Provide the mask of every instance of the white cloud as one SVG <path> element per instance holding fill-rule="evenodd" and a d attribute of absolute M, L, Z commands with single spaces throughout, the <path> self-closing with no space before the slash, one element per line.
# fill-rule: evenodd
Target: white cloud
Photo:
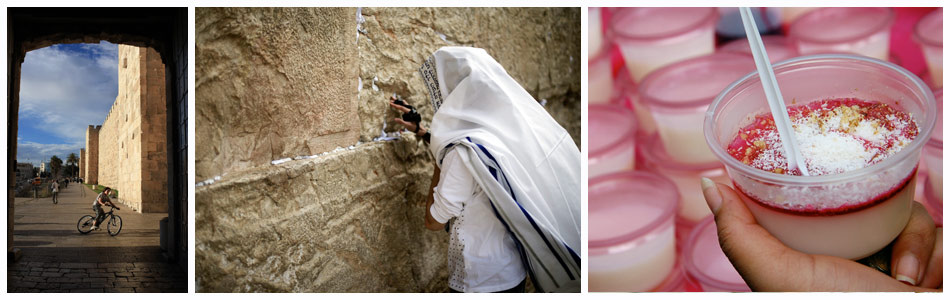
<path fill-rule="evenodd" d="M 118 92 L 117 71 L 117 45 L 103 41 L 98 44 L 81 44 L 78 48 L 83 51 L 75 51 L 77 47 L 67 47 L 56 45 L 28 52 L 22 65 L 20 93 L 20 119 L 37 119 L 44 123 L 34 126 L 69 143 L 78 143 L 84 140 L 86 127 L 102 123 Z"/>
<path fill-rule="evenodd" d="M 66 159 L 70 153 L 75 153 L 79 156 L 79 149 L 84 147 L 83 143 L 65 144 L 42 144 L 28 141 L 26 142 L 18 142 L 17 147 L 17 158 L 18 162 L 29 162 L 35 165 L 42 161 L 49 161 L 51 156 L 56 155 L 65 162 Z"/>

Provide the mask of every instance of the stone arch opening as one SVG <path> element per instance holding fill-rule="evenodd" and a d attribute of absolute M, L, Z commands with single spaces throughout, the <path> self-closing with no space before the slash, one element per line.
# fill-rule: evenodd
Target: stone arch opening
<path fill-rule="evenodd" d="M 187 269 L 188 214 L 187 209 L 187 73 L 187 8 L 8 8 L 8 19 L 7 80 L 8 148 L 7 158 L 9 179 L 15 178 L 21 66 L 27 52 L 56 44 L 77 43 L 97 43 L 103 40 L 114 43 L 155 49 L 164 67 L 164 82 L 158 83 L 164 87 L 165 109 L 165 137 L 164 146 L 167 151 L 167 182 L 165 186 L 168 218 L 162 221 L 160 241 L 163 254 L 167 261 L 174 262 Z M 13 263 L 19 256 L 19 249 L 14 249 L 14 223 L 15 201 L 13 189 L 15 182 L 11 179 L 8 183 L 7 205 L 8 209 L 7 234 L 8 260 Z M 80 152 L 82 165 L 92 162 L 87 150 Z M 126 67 L 129 62 L 123 61 L 121 67 Z"/>

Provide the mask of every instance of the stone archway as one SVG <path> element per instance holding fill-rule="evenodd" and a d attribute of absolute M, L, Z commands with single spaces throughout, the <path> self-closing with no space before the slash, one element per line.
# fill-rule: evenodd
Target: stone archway
<path fill-rule="evenodd" d="M 168 223 L 162 237 L 162 243 L 166 258 L 187 268 L 188 217 L 187 208 L 187 81 L 187 26 L 188 14 L 186 8 L 8 8 L 8 23 L 7 76 L 8 149 L 7 157 L 9 178 L 13 178 L 16 164 L 20 77 L 21 66 L 28 51 L 62 43 L 97 43 L 101 40 L 122 44 L 152 48 L 158 52 L 165 67 L 165 81 L 168 188 Z M 9 179 L 7 192 L 8 222 L 7 233 L 8 257 L 12 262 L 17 256 L 17 251 L 13 248 L 14 212 L 14 195 L 12 187 L 15 181 Z"/>

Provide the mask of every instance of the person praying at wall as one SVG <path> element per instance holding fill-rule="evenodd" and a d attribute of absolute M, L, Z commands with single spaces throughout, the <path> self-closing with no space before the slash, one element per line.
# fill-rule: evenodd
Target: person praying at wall
<path fill-rule="evenodd" d="M 527 273 L 539 292 L 579 292 L 581 278 L 580 241 L 581 161 L 579 150 L 566 130 L 483 49 L 464 47 L 446 47 L 438 50 L 421 66 L 420 72 L 428 90 L 434 113 L 429 130 L 421 126 L 421 117 L 414 107 L 399 99 L 392 98 L 389 106 L 403 113 L 396 121 L 427 142 L 436 164 L 426 208 L 425 225 L 430 230 L 447 230 L 450 234 L 448 253 L 449 287 L 454 292 L 523 292 Z"/>

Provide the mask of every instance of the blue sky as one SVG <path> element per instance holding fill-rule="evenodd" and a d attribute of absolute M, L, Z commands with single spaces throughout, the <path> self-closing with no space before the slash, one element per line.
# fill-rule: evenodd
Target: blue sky
<path fill-rule="evenodd" d="M 37 167 L 40 161 L 48 161 L 53 154 L 65 160 L 69 153 L 79 154 L 79 150 L 84 147 L 85 131 L 88 125 L 101 125 L 118 94 L 117 71 L 117 45 L 103 41 L 98 44 L 60 44 L 31 51 L 26 54 L 21 70 L 20 99 L 17 142 L 17 161 L 22 162 L 31 162 Z"/>

